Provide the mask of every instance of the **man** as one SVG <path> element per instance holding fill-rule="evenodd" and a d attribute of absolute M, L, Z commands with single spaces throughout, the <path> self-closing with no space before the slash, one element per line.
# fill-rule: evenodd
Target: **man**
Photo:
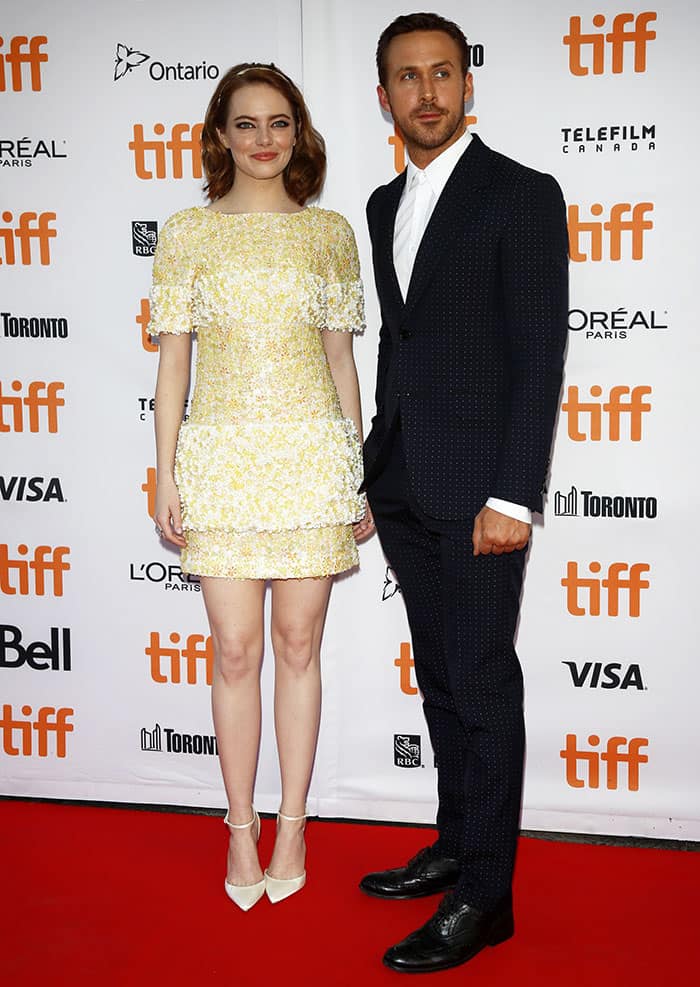
<path fill-rule="evenodd" d="M 524 742 L 521 671 L 513 645 L 532 511 L 540 511 L 561 381 L 567 326 L 567 235 L 564 204 L 557 182 L 494 152 L 465 128 L 464 103 L 473 94 L 467 43 L 460 27 L 432 13 L 398 17 L 383 33 L 378 43 L 379 100 L 402 132 L 409 159 L 405 173 L 373 193 L 367 207 L 376 283 L 382 314 L 376 394 L 377 409 L 365 447 L 366 488 L 384 551 L 402 588 L 413 639 L 415 667 L 438 771 L 438 839 L 404 866 L 364 877 L 360 886 L 365 893 L 387 898 L 411 898 L 452 889 L 427 924 L 387 951 L 383 962 L 399 972 L 430 972 L 464 963 L 485 946 L 502 942 L 513 934 L 511 884 L 520 809 Z"/>

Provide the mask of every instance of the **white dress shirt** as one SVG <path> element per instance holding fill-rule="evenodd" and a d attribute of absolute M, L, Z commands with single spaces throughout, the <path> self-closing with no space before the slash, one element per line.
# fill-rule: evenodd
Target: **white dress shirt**
<path fill-rule="evenodd" d="M 416 256 L 424 233 L 436 204 L 454 168 L 471 141 L 471 134 L 466 130 L 463 135 L 438 156 L 424 169 L 419 169 L 409 157 L 406 172 L 406 181 L 396 214 L 393 241 L 393 260 L 404 302 L 407 296 Z M 532 519 L 531 512 L 527 507 L 499 499 L 489 497 L 485 505 L 505 515 L 530 524 Z"/>

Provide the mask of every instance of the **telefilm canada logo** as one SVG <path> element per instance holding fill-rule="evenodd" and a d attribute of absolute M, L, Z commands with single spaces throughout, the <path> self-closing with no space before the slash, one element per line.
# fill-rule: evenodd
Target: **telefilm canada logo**
<path fill-rule="evenodd" d="M 658 515 L 658 499 L 653 496 L 641 496 L 602 494 L 588 490 L 578 489 L 573 484 L 568 492 L 556 491 L 554 495 L 554 515 L 560 517 L 609 518 L 620 519 L 655 519 Z"/>
<path fill-rule="evenodd" d="M 53 138 L 4 137 L 0 139 L 0 168 L 27 168 L 39 163 L 68 158 L 65 139 Z"/>
<path fill-rule="evenodd" d="M 158 223 L 154 220 L 138 220 L 131 223 L 132 231 L 132 251 L 135 256 L 154 257 L 158 239 Z"/>
<path fill-rule="evenodd" d="M 668 310 L 644 309 L 629 309 L 622 306 L 615 309 L 599 310 L 570 309 L 568 315 L 568 327 L 570 332 L 579 333 L 587 340 L 608 342 L 625 340 L 643 335 L 669 331 Z"/>
<path fill-rule="evenodd" d="M 394 736 L 394 762 L 395 766 L 403 768 L 415 768 L 422 767 L 421 748 L 421 739 L 420 735 L 413 735 L 399 734 Z"/>
<path fill-rule="evenodd" d="M 562 153 L 584 155 L 589 159 L 591 155 L 646 151 L 656 151 L 656 123 L 624 123 L 624 124 L 588 125 L 574 125 L 560 128 Z"/>
<path fill-rule="evenodd" d="M 215 735 L 201 735 L 182 732 L 156 723 L 151 731 L 143 727 L 140 732 L 140 741 L 141 751 L 150 752 L 218 756 L 218 749 Z"/>
<path fill-rule="evenodd" d="M 179 61 L 172 63 L 165 63 L 134 47 L 130 47 L 120 42 L 116 46 L 114 64 L 114 83 L 124 78 L 137 69 L 143 69 L 148 77 L 155 82 L 169 81 L 174 82 L 205 80 L 217 80 L 220 74 L 219 65 L 208 63 L 205 59 L 193 64 Z"/>

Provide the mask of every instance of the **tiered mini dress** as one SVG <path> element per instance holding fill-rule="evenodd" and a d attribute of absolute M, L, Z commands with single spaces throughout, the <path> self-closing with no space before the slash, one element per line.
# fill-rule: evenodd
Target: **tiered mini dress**
<path fill-rule="evenodd" d="M 338 213 L 310 206 L 297 213 L 218 213 L 201 206 L 173 214 L 161 231 L 154 259 L 150 334 L 197 332 L 195 385 L 188 418 L 179 429 L 174 475 L 180 496 L 186 544 L 180 561 L 184 572 L 215 577 L 267 579 L 322 577 L 349 569 L 359 562 L 351 525 L 365 514 L 364 497 L 357 493 L 362 478 L 361 449 L 354 423 L 343 416 L 323 345 L 322 330 L 354 332 L 364 329 L 363 301 L 356 244 L 349 223 Z"/>

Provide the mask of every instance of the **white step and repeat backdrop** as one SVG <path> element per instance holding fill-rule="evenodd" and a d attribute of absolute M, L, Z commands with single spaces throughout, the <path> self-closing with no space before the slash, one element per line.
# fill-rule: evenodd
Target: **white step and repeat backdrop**
<path fill-rule="evenodd" d="M 367 195 L 404 167 L 403 145 L 375 101 L 374 47 L 381 29 L 407 7 L 383 0 L 260 0 L 254 5 L 213 0 L 201 11 L 185 0 L 123 0 L 96 8 L 85 0 L 30 0 L 3 12 L 0 24 L 0 794 L 223 807 L 209 703 L 212 654 L 198 582 L 180 575 L 177 555 L 160 545 L 149 519 L 154 491 L 152 405 L 157 353 L 148 336 L 150 267 L 158 230 L 171 211 L 202 201 L 198 142 L 204 108 L 219 75 L 238 60 L 274 60 L 303 85 L 316 123 L 329 143 L 329 176 L 322 203 L 347 215 L 357 232 L 368 299 L 368 332 L 356 344 L 366 419 L 371 415 L 378 322 L 364 218 Z M 697 486 L 695 374 L 699 353 L 696 312 L 698 197 L 689 186 L 700 149 L 691 102 L 700 82 L 695 52 L 700 12 L 690 0 L 665 0 L 657 4 L 541 0 L 530 6 L 511 1 L 468 7 L 446 0 L 439 10 L 462 25 L 473 47 L 475 95 L 469 123 L 490 146 L 559 178 L 569 205 L 572 283 L 568 361 L 544 523 L 536 525 L 517 644 L 526 675 L 528 747 L 523 825 L 530 828 L 700 839 L 697 696 L 700 686 L 693 618 L 698 527 L 690 494 Z M 435 772 L 412 667 L 411 644 L 399 590 L 375 540 L 362 547 L 362 568 L 334 586 L 324 644 L 324 721 L 309 808 L 326 816 L 417 821 L 434 819 Z M 269 700 L 256 798 L 261 810 L 276 809 L 280 789 Z M 263 672 L 266 698 L 271 690 L 270 648 Z"/>

